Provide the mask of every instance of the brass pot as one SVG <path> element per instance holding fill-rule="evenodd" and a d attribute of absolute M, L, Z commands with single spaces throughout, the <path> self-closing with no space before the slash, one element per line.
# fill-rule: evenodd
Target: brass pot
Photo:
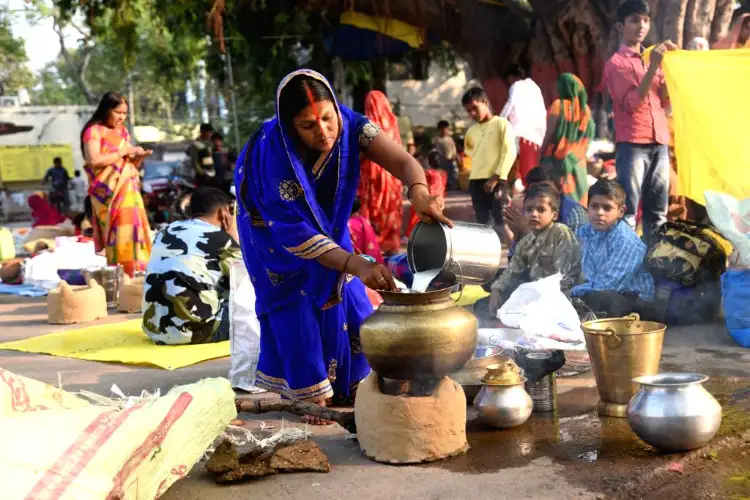
<path fill-rule="evenodd" d="M 632 382 L 634 378 L 649 375 L 657 375 L 666 325 L 655 322 L 642 321 L 636 313 L 624 318 L 615 318 L 585 322 L 582 326 L 600 398 L 597 408 L 600 415 L 616 417 L 625 417 L 628 403 L 638 390 L 638 383 Z"/>
<path fill-rule="evenodd" d="M 450 288 L 422 293 L 379 292 L 384 301 L 373 314 L 365 320 L 360 329 L 360 339 L 364 354 L 373 370 L 382 377 L 398 380 L 440 379 L 462 368 L 475 352 L 477 337 L 477 321 L 474 315 L 454 303 L 450 296 Z"/>

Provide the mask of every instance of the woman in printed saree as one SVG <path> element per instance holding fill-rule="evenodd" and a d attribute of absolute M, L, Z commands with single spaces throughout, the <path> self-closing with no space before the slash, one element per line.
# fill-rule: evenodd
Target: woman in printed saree
<path fill-rule="evenodd" d="M 408 195 L 420 216 L 451 224 L 442 214 L 443 199 L 429 194 L 422 168 L 403 148 L 385 135 L 365 117 L 339 104 L 329 83 L 319 74 L 310 70 L 297 70 L 283 79 L 277 90 L 277 114 L 254 134 L 238 157 L 235 178 L 239 205 L 238 226 L 242 253 L 257 295 L 256 309 L 261 327 L 261 348 L 257 376 L 257 385 L 293 400 L 302 400 L 325 405 L 330 399 L 339 404 L 352 400 L 357 384 L 370 372 L 359 343 L 359 327 L 372 310 L 364 286 L 377 290 L 394 290 L 396 286 L 388 268 L 355 254 L 347 224 L 356 194 L 360 175 L 360 152 L 387 169 L 408 186 Z M 316 424 L 328 423 L 311 417 L 308 422 Z"/>
<path fill-rule="evenodd" d="M 557 83 L 559 98 L 553 102 L 548 111 L 547 132 L 541 149 L 542 153 L 541 163 L 549 163 L 561 171 L 563 178 L 563 194 L 567 195 L 585 206 L 587 201 L 588 184 L 586 155 L 590 141 L 594 139 L 595 127 L 590 109 L 587 103 L 587 94 L 584 86 L 578 77 L 570 73 L 565 73 L 559 76 Z"/>
<path fill-rule="evenodd" d="M 361 159 L 361 172 L 358 190 L 358 196 L 362 204 L 360 214 L 371 222 L 378 236 L 381 251 L 385 254 L 397 253 L 400 249 L 401 240 L 403 209 L 403 186 L 401 181 L 380 165 L 365 156 Z M 380 133 L 399 145 L 402 145 L 397 119 L 385 94 L 379 91 L 372 91 L 367 94 L 365 102 L 365 115 L 371 122 L 380 129 Z"/>
<path fill-rule="evenodd" d="M 151 249 L 151 232 L 140 191 L 139 169 L 144 159 L 153 152 L 132 146 L 129 133 L 124 124 L 127 113 L 127 104 L 123 97 L 114 91 L 103 96 L 93 116 L 84 127 L 81 133 L 81 146 L 86 163 L 85 169 L 89 178 L 89 194 L 92 204 L 94 219 L 94 240 L 97 251 L 105 250 L 109 265 L 121 264 L 124 272 L 132 276 L 135 271 L 146 271 Z"/>

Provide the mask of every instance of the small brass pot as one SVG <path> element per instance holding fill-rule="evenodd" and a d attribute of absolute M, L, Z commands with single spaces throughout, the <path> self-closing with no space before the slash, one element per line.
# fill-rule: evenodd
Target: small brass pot
<path fill-rule="evenodd" d="M 625 418 L 627 405 L 638 390 L 638 384 L 633 381 L 634 378 L 649 375 L 657 375 L 666 325 L 654 322 L 641 321 L 637 313 L 624 318 L 614 318 L 585 322 L 582 326 L 600 398 L 597 408 L 600 415 Z"/>
<path fill-rule="evenodd" d="M 380 292 L 384 301 L 373 314 L 365 320 L 360 329 L 360 340 L 364 354 L 373 370 L 382 377 L 398 380 L 440 379 L 462 368 L 475 352 L 477 337 L 477 321 L 474 315 L 457 305 L 450 297 L 451 288 L 423 293 Z"/>

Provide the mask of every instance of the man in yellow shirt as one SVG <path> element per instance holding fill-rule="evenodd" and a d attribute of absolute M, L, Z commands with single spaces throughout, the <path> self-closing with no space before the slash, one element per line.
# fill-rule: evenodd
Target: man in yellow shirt
<path fill-rule="evenodd" d="M 462 98 L 462 104 L 472 118 L 477 122 L 468 129 L 465 138 L 465 154 L 471 158 L 469 190 L 477 223 L 488 225 L 491 213 L 495 226 L 503 226 L 502 209 L 505 195 L 509 190 L 508 175 L 517 157 L 516 138 L 512 126 L 505 118 L 492 115 L 487 95 L 483 89 L 475 87 L 467 91 Z"/>

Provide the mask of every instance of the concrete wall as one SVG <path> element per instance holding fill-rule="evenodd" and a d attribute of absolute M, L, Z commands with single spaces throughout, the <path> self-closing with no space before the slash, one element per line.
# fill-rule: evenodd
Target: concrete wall
<path fill-rule="evenodd" d="M 466 121 L 466 113 L 461 104 L 461 98 L 469 83 L 468 66 L 465 62 L 459 62 L 460 71 L 452 76 L 436 64 L 431 64 L 428 70 L 428 79 L 424 81 L 416 80 L 387 81 L 387 92 L 389 100 L 393 104 L 400 102 L 402 114 L 411 116 L 413 126 L 435 126 L 440 119 L 445 119 L 451 122 Z"/>
<path fill-rule="evenodd" d="M 19 107 L 0 108 L 0 122 L 9 122 L 19 125 L 30 125 L 34 128 L 30 131 L 0 137 L 0 146 L 20 146 L 54 144 L 70 144 L 72 147 L 75 165 L 75 170 L 83 167 L 83 160 L 80 149 L 80 133 L 82 128 L 94 112 L 94 106 L 23 106 Z"/>

